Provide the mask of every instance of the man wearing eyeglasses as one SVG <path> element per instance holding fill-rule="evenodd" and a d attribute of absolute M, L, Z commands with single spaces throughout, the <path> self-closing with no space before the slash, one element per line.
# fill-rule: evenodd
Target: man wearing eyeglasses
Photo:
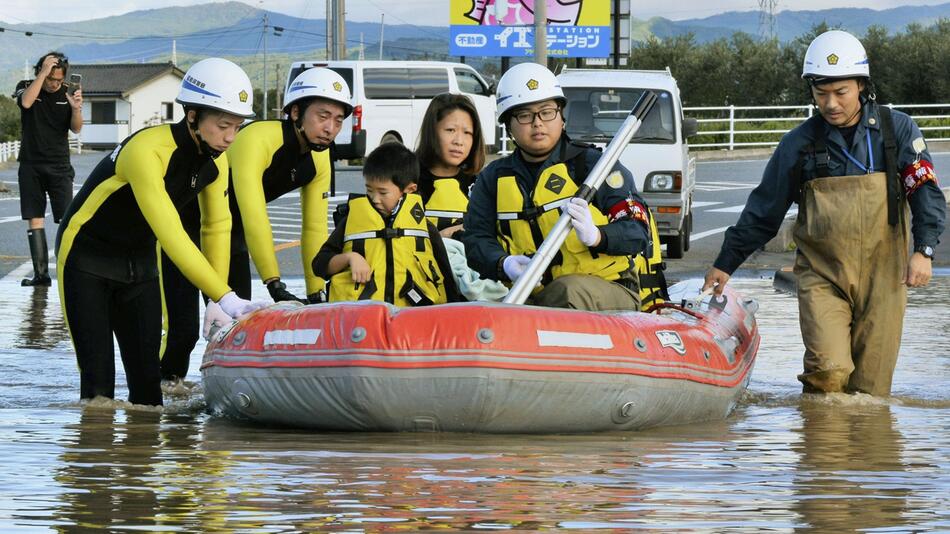
<path fill-rule="evenodd" d="M 648 211 L 637 192 L 630 172 L 618 163 L 590 204 L 579 198 L 572 198 L 600 156 L 600 152 L 592 147 L 573 143 L 565 133 L 562 111 L 565 97 L 555 76 L 543 66 L 525 62 L 510 69 L 498 83 L 498 121 L 505 124 L 517 146 L 514 153 L 491 163 L 479 174 L 473 186 L 464 223 L 466 230 L 464 240 L 469 264 L 485 278 L 514 282 L 524 273 L 527 265 L 564 210 L 570 213 L 573 228 L 543 277 L 530 302 L 537 305 L 590 310 L 638 310 L 640 306 L 640 282 L 633 257 L 644 253 L 650 244 Z"/>
<path fill-rule="evenodd" d="M 59 223 L 73 195 L 74 170 L 70 163 L 67 130 L 78 134 L 82 127 L 82 91 L 78 88 L 73 92 L 68 92 L 64 82 L 69 66 L 67 57 L 58 52 L 50 52 L 41 57 L 34 66 L 34 81 L 20 81 L 14 94 L 21 112 L 22 137 L 19 158 L 18 178 L 22 219 L 28 220 L 28 239 L 34 270 L 34 277 L 20 281 L 22 286 L 48 286 L 52 284 L 48 269 L 48 248 L 44 227 L 47 195 L 50 201 L 54 222 Z"/>

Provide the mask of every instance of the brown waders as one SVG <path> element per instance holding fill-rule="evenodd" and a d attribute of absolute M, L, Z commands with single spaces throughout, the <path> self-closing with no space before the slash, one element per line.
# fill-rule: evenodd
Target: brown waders
<path fill-rule="evenodd" d="M 805 347 L 804 372 L 798 376 L 806 392 L 862 392 L 879 396 L 889 395 L 900 344 L 906 299 L 906 289 L 903 283 L 908 261 L 908 240 L 906 203 L 897 225 L 888 225 L 886 177 L 885 173 L 819 178 L 807 181 L 802 188 L 802 202 L 794 230 L 798 250 L 794 270 L 798 278 L 798 295 L 801 331 Z"/>

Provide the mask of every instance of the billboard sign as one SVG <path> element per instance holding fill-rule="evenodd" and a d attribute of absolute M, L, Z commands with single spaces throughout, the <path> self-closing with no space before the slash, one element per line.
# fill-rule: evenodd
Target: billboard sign
<path fill-rule="evenodd" d="M 450 54 L 458 56 L 504 56 L 515 57 L 534 56 L 534 0 L 450 0 Z M 611 31 L 611 0 L 547 0 L 547 54 L 552 57 L 607 57 L 612 50 Z"/>

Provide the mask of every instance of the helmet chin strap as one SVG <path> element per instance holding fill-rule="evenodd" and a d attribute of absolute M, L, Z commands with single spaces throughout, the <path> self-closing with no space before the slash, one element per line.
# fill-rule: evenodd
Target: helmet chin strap
<path fill-rule="evenodd" d="M 328 149 L 329 145 L 314 143 L 310 141 L 306 134 L 302 125 L 302 117 L 298 117 L 294 124 L 298 131 L 300 135 L 307 144 L 311 151 L 318 152 L 322 152 Z"/>
<path fill-rule="evenodd" d="M 209 154 L 212 160 L 220 156 L 223 152 L 214 149 L 203 139 L 198 128 L 198 110 L 195 113 L 195 122 L 187 121 L 189 127 L 198 142 L 199 152 Z"/>

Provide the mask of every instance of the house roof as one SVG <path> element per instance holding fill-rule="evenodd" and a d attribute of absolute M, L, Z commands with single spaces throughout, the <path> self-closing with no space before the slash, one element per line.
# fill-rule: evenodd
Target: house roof
<path fill-rule="evenodd" d="M 122 96 L 143 85 L 161 76 L 170 73 L 180 78 L 184 78 L 184 72 L 169 62 L 164 63 L 134 63 L 112 64 L 71 64 L 69 70 L 70 74 L 78 73 L 82 75 L 82 88 L 84 96 Z"/>

